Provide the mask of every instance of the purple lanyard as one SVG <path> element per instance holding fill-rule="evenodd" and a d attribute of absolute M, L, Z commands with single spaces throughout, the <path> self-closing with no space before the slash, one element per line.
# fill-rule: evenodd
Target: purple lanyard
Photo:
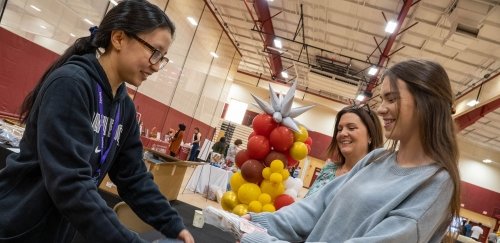
<path fill-rule="evenodd" d="M 101 85 L 97 84 L 98 98 L 98 107 L 100 115 L 100 127 L 99 131 L 100 141 L 99 145 L 100 153 L 100 158 L 98 167 L 93 177 L 95 177 L 96 183 L 101 173 L 101 167 L 105 162 L 109 152 L 112 146 L 119 122 L 120 116 L 120 102 L 118 105 L 111 133 L 110 140 L 107 148 L 105 148 L 104 139 L 105 135 L 104 132 L 104 128 L 103 115 L 104 117 L 103 108 L 103 98 Z M 111 117 L 107 120 L 111 121 Z"/>

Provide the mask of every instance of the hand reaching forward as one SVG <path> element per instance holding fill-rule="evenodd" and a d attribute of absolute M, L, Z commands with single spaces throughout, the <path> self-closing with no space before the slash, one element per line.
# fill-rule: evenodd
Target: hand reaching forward
<path fill-rule="evenodd" d="M 190 232 L 186 229 L 184 229 L 179 233 L 178 238 L 178 239 L 183 240 L 184 243 L 193 243 L 195 242 L 193 237 Z"/>

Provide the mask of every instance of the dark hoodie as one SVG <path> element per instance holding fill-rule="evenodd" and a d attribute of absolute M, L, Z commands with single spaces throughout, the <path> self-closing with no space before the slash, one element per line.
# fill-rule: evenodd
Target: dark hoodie
<path fill-rule="evenodd" d="M 80 232 L 89 242 L 142 242 L 137 235 L 120 224 L 114 212 L 98 194 L 97 187 L 92 178 L 99 164 L 100 118 L 97 97 L 97 84 L 101 85 L 103 93 L 103 122 L 105 130 L 105 148 L 109 143 L 112 125 L 118 106 L 120 110 L 120 117 L 113 143 L 98 179 L 99 184 L 107 171 L 112 181 L 116 184 L 121 198 L 145 221 L 168 237 L 175 238 L 185 226 L 178 214 L 159 191 L 142 159 L 142 145 L 139 138 L 139 132 L 134 105 L 127 94 L 126 86 L 122 83 L 113 99 L 111 88 L 104 71 L 94 55 L 72 56 L 68 62 L 48 76 L 37 97 L 27 122 L 25 132 L 20 144 L 20 153 L 9 156 L 6 161 L 6 167 L 0 171 L 0 242 L 71 242 L 76 232 Z"/>

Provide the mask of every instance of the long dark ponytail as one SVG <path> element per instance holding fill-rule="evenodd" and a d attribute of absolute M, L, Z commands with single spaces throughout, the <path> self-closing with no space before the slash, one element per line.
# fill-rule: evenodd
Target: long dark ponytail
<path fill-rule="evenodd" d="M 94 27 L 90 28 L 91 36 L 78 38 L 44 73 L 33 90 L 25 98 L 21 106 L 20 116 L 22 123 L 26 123 L 34 104 L 35 100 L 39 93 L 44 82 L 52 72 L 63 65 L 72 55 L 82 55 L 96 52 L 98 48 L 107 48 L 110 44 L 112 30 L 122 30 L 128 34 L 135 34 L 152 31 L 158 28 L 167 28 L 173 36 L 175 32 L 175 25 L 161 9 L 145 0 L 126 0 L 121 2 L 106 14 L 98 28 Z"/>

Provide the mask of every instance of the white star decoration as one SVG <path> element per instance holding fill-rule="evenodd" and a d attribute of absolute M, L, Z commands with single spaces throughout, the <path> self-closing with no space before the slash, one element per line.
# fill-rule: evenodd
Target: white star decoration
<path fill-rule="evenodd" d="M 296 122 L 292 119 L 298 116 L 310 109 L 314 107 L 314 105 L 306 106 L 305 107 L 291 108 L 297 84 L 295 81 L 294 83 L 285 96 L 279 96 L 272 88 L 269 83 L 270 99 L 270 104 L 252 94 L 251 94 L 257 103 L 258 107 L 266 113 L 272 116 L 274 120 L 278 123 L 280 123 L 296 132 L 300 132 Z"/>

